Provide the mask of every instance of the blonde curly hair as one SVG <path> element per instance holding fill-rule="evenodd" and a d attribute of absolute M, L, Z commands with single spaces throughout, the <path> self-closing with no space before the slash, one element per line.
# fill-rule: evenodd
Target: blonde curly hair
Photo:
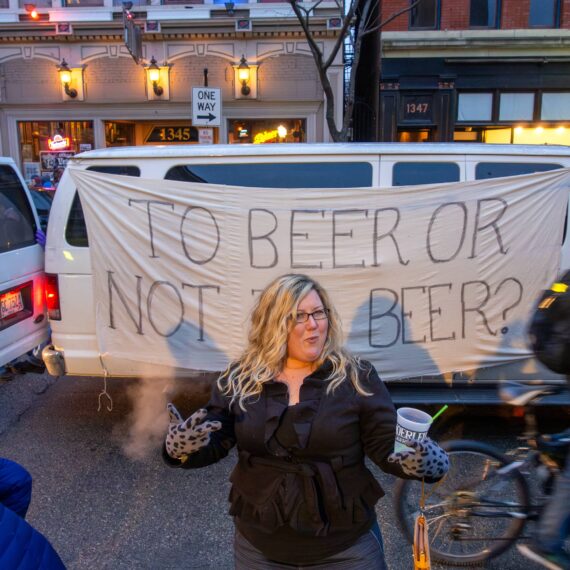
<path fill-rule="evenodd" d="M 342 347 L 343 337 L 340 319 L 326 292 L 320 284 L 310 277 L 300 274 L 286 274 L 275 279 L 261 293 L 253 309 L 247 347 L 237 361 L 231 364 L 218 380 L 218 388 L 226 395 L 231 397 L 231 403 L 238 402 L 240 408 L 245 411 L 245 401 L 262 393 L 263 384 L 276 378 L 283 368 L 287 357 L 287 345 L 288 335 L 296 324 L 297 305 L 312 290 L 316 291 L 324 305 L 328 310 L 328 333 L 323 349 L 315 365 L 319 368 L 327 359 L 333 365 L 328 379 L 327 393 L 331 393 L 344 381 L 348 378 L 358 393 L 367 396 L 371 394 L 363 389 L 358 377 L 360 366 L 359 359 Z"/>

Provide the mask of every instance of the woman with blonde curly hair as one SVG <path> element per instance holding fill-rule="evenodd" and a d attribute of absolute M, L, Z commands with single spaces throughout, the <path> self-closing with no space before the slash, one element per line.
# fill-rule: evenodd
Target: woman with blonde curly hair
<path fill-rule="evenodd" d="M 168 405 L 171 420 L 164 448 L 164 458 L 169 465 L 190 468 L 204 467 L 220 460 L 237 444 L 238 462 L 231 476 L 230 511 L 236 526 L 234 546 L 235 569 L 251 570 L 296 568 L 358 570 L 386 569 L 381 534 L 376 518 L 375 505 L 384 492 L 364 463 L 366 455 L 385 471 L 401 477 L 437 481 L 447 472 L 448 462 L 445 452 L 429 439 L 414 444 L 414 449 L 396 454 L 392 453 L 395 436 L 396 414 L 388 392 L 372 365 L 356 357 L 343 348 L 340 320 L 325 290 L 313 279 L 305 275 L 289 274 L 275 279 L 261 294 L 253 310 L 247 345 L 241 356 L 219 378 L 206 409 L 199 410 L 184 421 L 172 403 Z"/>

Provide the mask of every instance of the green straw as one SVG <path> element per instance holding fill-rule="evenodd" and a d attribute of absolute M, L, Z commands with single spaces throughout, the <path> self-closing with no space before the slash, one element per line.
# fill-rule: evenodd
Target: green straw
<path fill-rule="evenodd" d="M 442 414 L 446 411 L 449 406 L 446 404 L 433 416 L 431 421 L 432 423 Z"/>

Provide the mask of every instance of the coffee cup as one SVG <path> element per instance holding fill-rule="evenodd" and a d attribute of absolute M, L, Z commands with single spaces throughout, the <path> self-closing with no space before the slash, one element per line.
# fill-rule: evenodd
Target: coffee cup
<path fill-rule="evenodd" d="M 397 417 L 396 434 L 394 452 L 399 452 L 411 449 L 406 443 L 412 440 L 421 441 L 427 437 L 427 433 L 432 423 L 432 417 L 425 412 L 414 408 L 404 407 L 397 410 Z"/>

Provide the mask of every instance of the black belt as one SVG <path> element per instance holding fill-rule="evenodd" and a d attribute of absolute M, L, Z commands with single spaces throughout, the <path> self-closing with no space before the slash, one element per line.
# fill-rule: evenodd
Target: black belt
<path fill-rule="evenodd" d="M 341 457 L 335 457 L 329 460 L 313 460 L 309 462 L 304 462 L 294 456 L 278 457 L 255 456 L 243 450 L 240 453 L 240 458 L 252 465 L 268 467 L 287 473 L 299 474 L 303 479 L 303 495 L 312 519 L 314 529 L 316 536 L 327 534 L 330 521 L 330 513 L 344 509 L 342 493 L 335 474 L 343 468 L 360 463 L 361 459 L 348 463 Z M 324 508 L 320 508 L 319 501 L 319 495 L 322 499 Z"/>

